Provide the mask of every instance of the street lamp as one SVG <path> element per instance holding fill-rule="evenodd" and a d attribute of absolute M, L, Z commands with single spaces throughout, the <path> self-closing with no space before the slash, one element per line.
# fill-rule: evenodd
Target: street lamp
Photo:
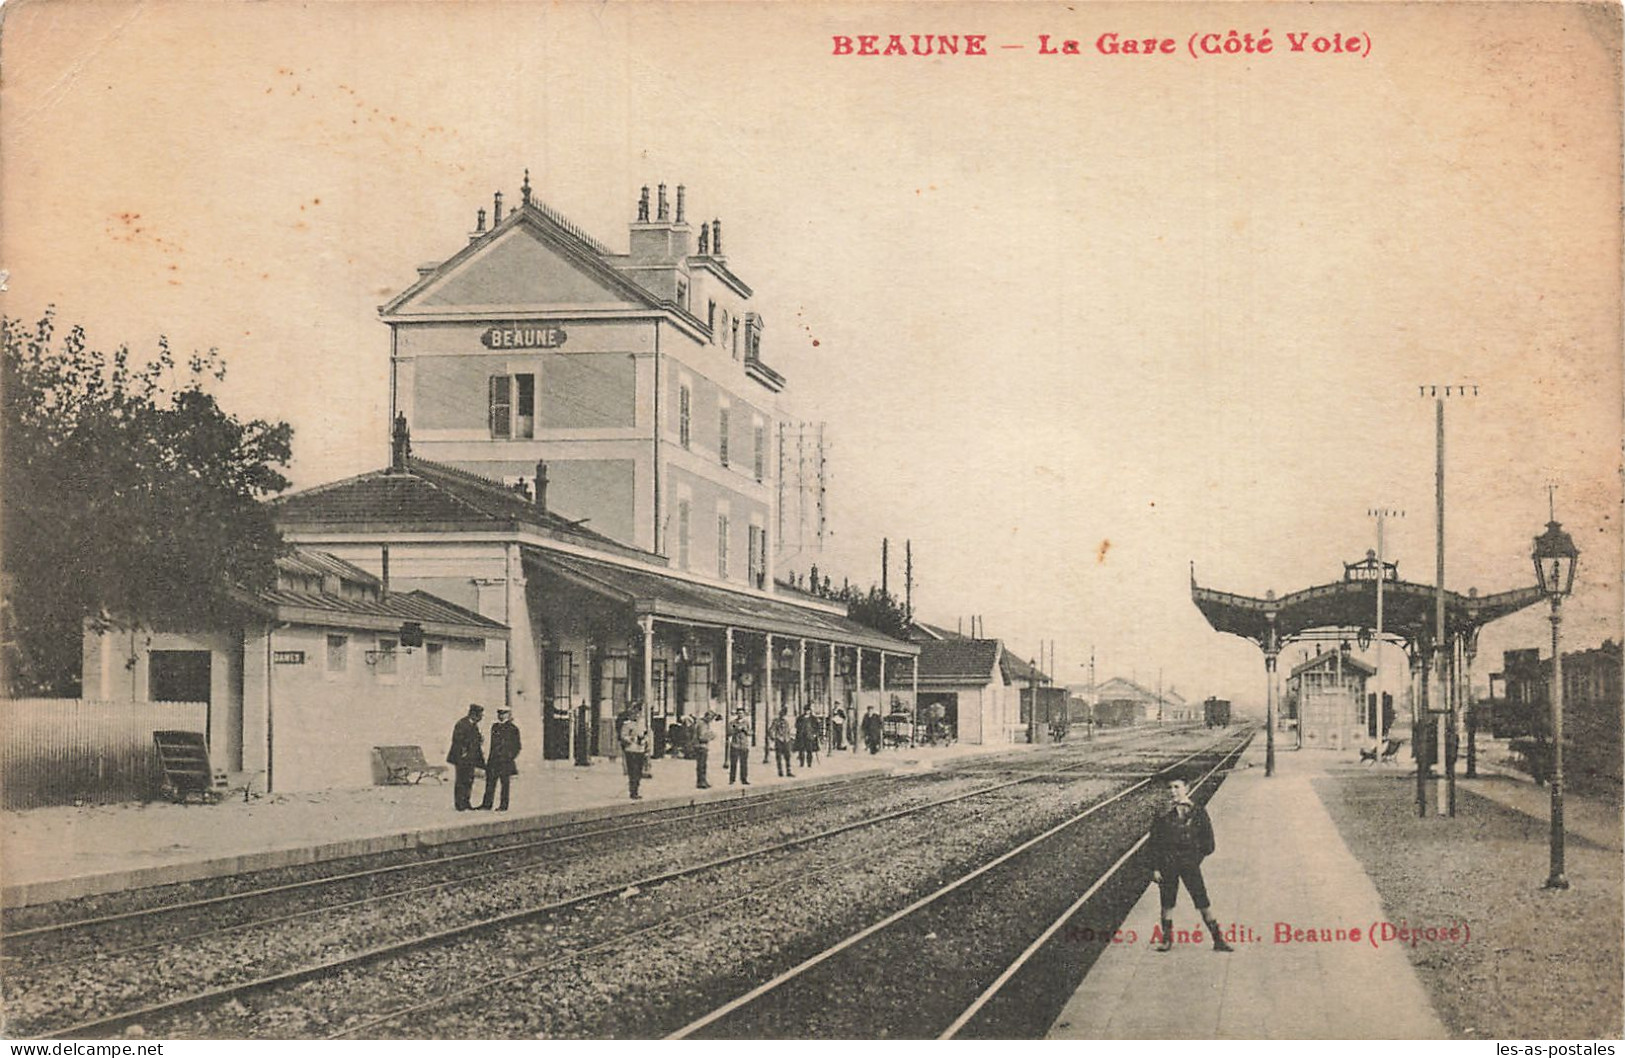
<path fill-rule="evenodd" d="M 1554 516 L 1541 536 L 1535 538 L 1532 557 L 1540 590 L 1551 600 L 1552 650 L 1552 683 L 1551 696 L 1553 760 L 1551 784 L 1550 874 L 1543 887 L 1550 889 L 1568 889 L 1569 885 L 1564 873 L 1563 768 L 1562 694 L 1563 690 L 1560 633 L 1562 599 L 1571 592 L 1577 562 L 1578 550 L 1569 534 L 1563 530 Z"/>

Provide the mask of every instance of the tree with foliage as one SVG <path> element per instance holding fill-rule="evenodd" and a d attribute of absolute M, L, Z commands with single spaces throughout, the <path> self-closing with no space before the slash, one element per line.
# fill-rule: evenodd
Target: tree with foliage
<path fill-rule="evenodd" d="M 845 591 L 849 619 L 896 638 L 906 638 L 910 619 L 903 604 L 893 594 L 872 585 L 866 594 L 847 587 Z"/>
<path fill-rule="evenodd" d="M 272 586 L 280 538 L 261 499 L 289 486 L 281 472 L 291 457 L 291 426 L 282 422 L 243 421 L 223 410 L 204 386 L 224 379 L 224 365 L 215 349 L 178 365 L 166 339 L 160 338 L 155 357 L 135 365 L 126 346 L 107 354 L 89 347 L 82 328 L 75 326 L 53 347 L 57 326 L 53 310 L 32 327 L 4 319 L 0 434 L 0 563 L 5 583 L 4 683 L 11 695 L 77 695 L 83 623 L 133 622 L 148 627 L 202 627 L 228 614 L 232 585 L 253 589 Z"/>

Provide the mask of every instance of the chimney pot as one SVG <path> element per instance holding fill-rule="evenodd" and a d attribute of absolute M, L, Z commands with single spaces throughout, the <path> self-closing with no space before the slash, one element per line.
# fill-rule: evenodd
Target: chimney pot
<path fill-rule="evenodd" d="M 648 222 L 650 218 L 649 214 L 650 210 L 650 188 L 645 184 L 641 189 L 641 193 L 638 205 L 637 220 L 640 222 Z"/>
<path fill-rule="evenodd" d="M 716 256 L 722 256 L 722 229 L 720 219 L 713 219 L 712 253 Z"/>
<path fill-rule="evenodd" d="M 529 205 L 531 201 L 531 188 L 528 167 L 524 171 L 524 178 L 521 189 L 522 201 L 522 205 Z"/>
<path fill-rule="evenodd" d="M 543 514 L 547 513 L 548 470 L 546 462 L 539 460 L 536 465 L 535 480 L 535 501 L 538 508 Z"/>
<path fill-rule="evenodd" d="M 502 217 L 502 206 L 503 196 L 501 192 L 497 191 L 494 195 L 494 202 L 492 222 L 493 229 L 501 224 Z"/>
<path fill-rule="evenodd" d="M 669 210 L 666 187 L 665 183 L 659 183 L 658 188 L 657 215 L 657 221 L 669 221 Z"/>
<path fill-rule="evenodd" d="M 675 222 L 679 225 L 685 223 L 685 185 L 678 185 L 676 189 Z"/>
<path fill-rule="evenodd" d="M 398 413 L 395 419 L 392 434 L 392 448 L 391 469 L 396 472 L 405 472 L 411 452 L 409 429 L 405 413 Z"/>
<path fill-rule="evenodd" d="M 708 224 L 702 224 L 700 230 L 698 248 L 698 255 L 709 255 L 709 238 L 710 228 Z"/>
<path fill-rule="evenodd" d="M 477 211 L 477 222 L 476 233 L 482 233 L 485 231 L 486 219 L 486 210 L 482 208 Z"/>

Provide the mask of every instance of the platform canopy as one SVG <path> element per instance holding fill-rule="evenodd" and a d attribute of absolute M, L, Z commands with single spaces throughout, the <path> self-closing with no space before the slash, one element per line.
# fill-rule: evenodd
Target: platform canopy
<path fill-rule="evenodd" d="M 1198 586 L 1192 569 L 1191 590 L 1193 601 L 1215 630 L 1253 640 L 1264 649 L 1277 648 L 1310 632 L 1322 629 L 1375 630 L 1378 563 L 1370 552 L 1364 562 L 1346 563 L 1342 581 L 1307 588 L 1276 598 L 1271 592 L 1262 599 Z M 1420 648 L 1431 646 L 1436 631 L 1436 587 L 1398 580 L 1396 563 L 1383 563 L 1383 634 Z M 1480 627 L 1543 599 L 1540 588 L 1531 586 L 1479 597 L 1475 589 L 1466 595 L 1445 590 L 1446 640 L 1471 639 Z"/>

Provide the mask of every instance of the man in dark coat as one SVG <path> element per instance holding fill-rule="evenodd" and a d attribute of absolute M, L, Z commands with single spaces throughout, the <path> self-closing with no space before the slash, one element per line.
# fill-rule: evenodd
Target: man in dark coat
<path fill-rule="evenodd" d="M 810 708 L 803 711 L 796 721 L 795 736 L 795 747 L 800 765 L 804 767 L 810 768 L 819 749 L 820 739 L 819 722 Z"/>
<path fill-rule="evenodd" d="M 861 733 L 871 754 L 879 754 L 882 745 L 884 730 L 884 722 L 872 705 L 861 720 Z"/>
<path fill-rule="evenodd" d="M 483 707 L 477 704 L 471 704 L 466 715 L 454 724 L 450 750 L 446 759 L 455 769 L 454 802 L 457 811 L 471 810 L 471 795 L 476 770 L 484 766 L 483 737 L 477 725 L 483 717 Z"/>
<path fill-rule="evenodd" d="M 1215 840 L 1210 820 L 1204 808 L 1192 802 L 1186 781 L 1175 779 L 1168 782 L 1172 805 L 1153 822 L 1148 843 L 1148 853 L 1153 870 L 1153 880 L 1159 885 L 1161 914 L 1160 935 L 1155 946 L 1157 951 L 1166 952 L 1172 948 L 1172 910 L 1176 903 L 1179 885 L 1183 881 L 1194 905 L 1212 934 L 1213 950 L 1227 953 L 1233 950 L 1222 938 L 1220 925 L 1212 913 L 1200 865 L 1202 860 L 1215 850 Z"/>
<path fill-rule="evenodd" d="M 500 783 L 500 802 L 496 810 L 505 811 L 509 809 L 511 777 L 517 773 L 515 761 L 521 750 L 521 741 L 518 727 L 512 722 L 510 709 L 500 707 L 497 711 L 497 720 L 490 729 L 490 746 L 486 764 L 486 781 L 483 801 L 479 808 L 483 810 L 492 810 L 494 795 Z"/>

